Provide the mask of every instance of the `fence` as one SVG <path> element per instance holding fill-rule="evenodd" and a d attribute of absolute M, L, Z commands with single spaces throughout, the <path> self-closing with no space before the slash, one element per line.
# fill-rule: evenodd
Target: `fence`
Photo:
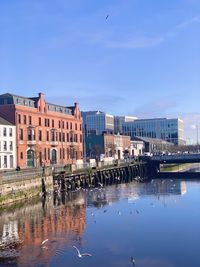
<path fill-rule="evenodd" d="M 68 172 L 70 173 L 75 171 L 87 169 L 87 168 L 104 167 L 115 165 L 120 165 L 126 163 L 130 163 L 133 161 L 129 159 L 121 160 L 114 160 L 113 158 L 113 160 L 97 162 L 78 164 L 68 164 L 63 166 L 55 165 L 37 168 L 33 168 L 23 169 L 19 171 L 13 170 L 0 171 L 0 183 L 4 183 L 18 181 L 37 178 L 39 177 L 46 176 L 50 176 L 56 173 L 64 172 Z"/>

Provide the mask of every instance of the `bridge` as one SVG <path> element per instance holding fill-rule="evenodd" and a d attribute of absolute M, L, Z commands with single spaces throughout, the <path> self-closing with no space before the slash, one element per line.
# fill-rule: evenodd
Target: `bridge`
<path fill-rule="evenodd" d="M 178 153 L 179 154 L 168 155 L 164 155 L 150 156 L 149 159 L 152 162 L 159 162 L 161 164 L 180 163 L 199 163 L 200 161 L 200 153 L 191 154 L 189 153 L 180 154 Z"/>
<path fill-rule="evenodd" d="M 187 176 L 191 178 L 200 178 L 200 173 L 198 172 L 186 170 L 185 171 L 183 170 L 175 172 L 160 172 L 160 164 L 174 164 L 195 163 L 200 163 L 200 153 L 187 153 L 181 154 L 183 153 L 176 153 L 178 154 L 166 155 L 160 155 L 146 156 L 142 156 L 141 155 L 140 160 L 147 162 L 149 166 L 149 172 L 151 177 L 166 178 L 172 178 L 170 177 L 178 178 L 182 178 Z"/>

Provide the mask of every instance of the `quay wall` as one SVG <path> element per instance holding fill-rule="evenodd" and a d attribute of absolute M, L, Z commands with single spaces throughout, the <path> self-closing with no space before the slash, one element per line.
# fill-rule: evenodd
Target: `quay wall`
<path fill-rule="evenodd" d="M 51 170 L 47 168 L 45 169 L 39 169 L 25 170 L 17 172 L 0 173 L 0 205 L 8 204 L 19 200 L 28 199 L 40 194 L 44 194 L 48 191 L 53 189 L 63 191 L 71 191 L 82 188 L 87 188 L 98 187 L 104 185 L 110 185 L 116 183 L 120 183 L 132 181 L 134 179 L 138 181 L 144 180 L 147 176 L 147 168 L 146 164 L 136 163 L 131 164 L 124 164 L 117 166 L 110 166 L 98 168 L 88 168 L 80 170 L 70 172 L 62 167 Z"/>
<path fill-rule="evenodd" d="M 40 193 L 44 192 L 49 189 L 47 188 L 52 188 L 53 183 L 53 179 L 52 176 L 47 176 L 43 177 L 38 175 L 32 174 L 25 175 L 18 173 L 18 176 L 15 176 L 15 178 L 10 179 L 10 177 L 6 178 L 2 178 L 0 174 L 0 205 L 8 204 L 17 201 L 25 199 L 28 199 L 40 194 Z"/>

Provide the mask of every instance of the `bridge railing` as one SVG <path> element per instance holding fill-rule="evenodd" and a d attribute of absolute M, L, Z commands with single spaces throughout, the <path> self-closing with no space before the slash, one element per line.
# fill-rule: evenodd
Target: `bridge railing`
<path fill-rule="evenodd" d="M 187 153 L 189 154 L 183 154 L 167 155 L 159 155 L 148 157 L 151 159 L 149 160 L 156 161 L 162 161 L 167 160 L 165 161 L 169 160 L 171 161 L 174 160 L 190 160 L 195 159 L 195 160 L 199 159 L 200 161 L 200 153 L 196 154 L 191 154 Z"/>

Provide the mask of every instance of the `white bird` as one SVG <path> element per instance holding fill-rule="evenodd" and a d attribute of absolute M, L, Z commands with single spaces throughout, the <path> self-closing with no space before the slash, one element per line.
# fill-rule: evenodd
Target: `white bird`
<path fill-rule="evenodd" d="M 98 185 L 101 187 L 103 187 L 103 184 L 99 182 L 98 181 Z"/>
<path fill-rule="evenodd" d="M 135 261 L 133 257 L 131 257 L 131 260 L 130 260 L 133 266 L 134 264 L 135 266 Z"/>
<path fill-rule="evenodd" d="M 48 240 L 49 239 L 44 239 L 46 240 L 42 241 L 41 245 L 44 245 Z"/>
<path fill-rule="evenodd" d="M 83 253 L 81 254 L 79 250 L 76 246 L 74 246 L 72 247 L 76 249 L 78 255 L 76 255 L 80 258 L 82 258 L 84 256 L 93 256 L 91 254 L 87 253 Z"/>

